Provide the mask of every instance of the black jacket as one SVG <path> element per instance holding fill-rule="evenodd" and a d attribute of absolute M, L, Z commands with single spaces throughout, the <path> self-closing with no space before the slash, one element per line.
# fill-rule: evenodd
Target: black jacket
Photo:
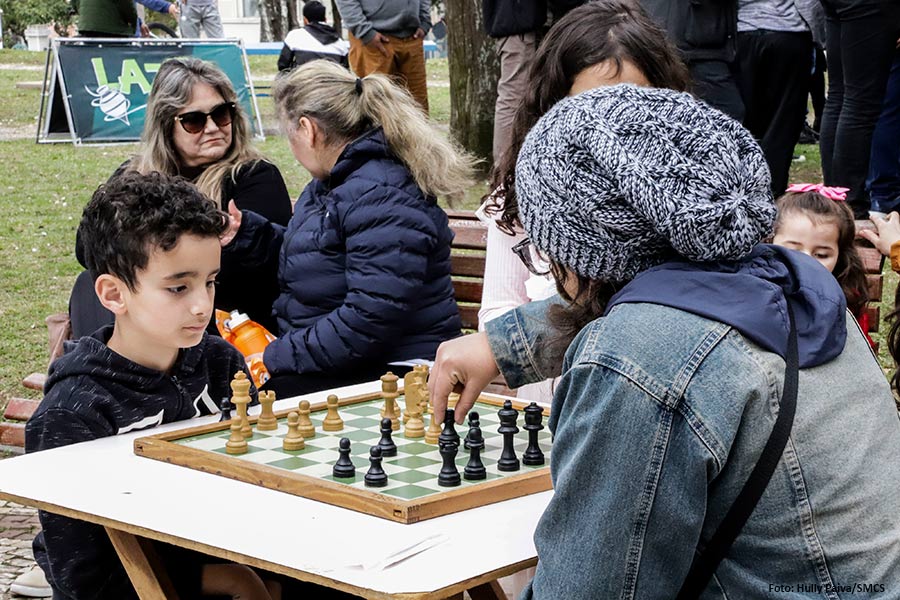
<path fill-rule="evenodd" d="M 737 27 L 737 0 L 640 0 L 640 4 L 655 21 L 665 29 L 672 42 L 676 44 L 685 60 L 717 60 L 731 62 L 735 56 L 735 39 Z"/>
<path fill-rule="evenodd" d="M 548 8 L 554 22 L 560 18 L 571 9 L 583 4 L 586 0 L 482 0 L 483 15 L 485 30 L 489 36 L 497 38 L 528 33 L 541 33 L 547 21 Z"/>
<path fill-rule="evenodd" d="M 349 43 L 339 37 L 334 28 L 324 23 L 310 23 L 304 27 L 291 30 L 286 37 L 277 63 L 279 71 L 288 71 L 308 62 L 319 59 L 331 60 L 349 69 L 348 55 L 349 51 Z"/>
<path fill-rule="evenodd" d="M 220 338 L 205 335 L 197 346 L 183 350 L 170 374 L 143 367 L 110 350 L 106 344 L 113 331 L 110 326 L 66 346 L 69 351 L 51 365 L 43 400 L 26 425 L 26 452 L 35 452 L 147 428 L 217 412 L 222 398 L 231 396 L 230 381 L 238 370 L 246 371 L 244 359 L 235 348 Z M 103 527 L 40 510 L 39 515 L 42 527 L 33 544 L 35 558 L 45 573 L 57 599 L 123 600 L 137 597 L 121 563 Z M 251 387 L 254 400 L 257 392 Z"/>

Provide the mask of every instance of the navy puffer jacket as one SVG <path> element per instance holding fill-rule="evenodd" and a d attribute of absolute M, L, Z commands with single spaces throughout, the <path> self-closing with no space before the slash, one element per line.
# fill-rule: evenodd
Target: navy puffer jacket
<path fill-rule="evenodd" d="M 439 343 L 460 335 L 461 325 L 450 276 L 450 247 L 453 235 L 445 212 L 419 189 L 406 166 L 391 154 L 381 129 L 374 129 L 348 145 L 341 154 L 327 181 L 313 180 L 303 191 L 286 230 L 246 210 L 239 233 L 223 251 L 237 255 L 250 267 L 278 259 L 280 294 L 273 306 L 281 335 L 265 349 L 264 362 L 273 374 L 327 372 L 363 364 L 380 364 L 414 358 L 433 358 Z"/>

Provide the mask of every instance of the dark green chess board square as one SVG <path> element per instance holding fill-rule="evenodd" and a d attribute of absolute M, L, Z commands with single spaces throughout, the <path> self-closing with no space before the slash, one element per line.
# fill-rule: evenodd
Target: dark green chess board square
<path fill-rule="evenodd" d="M 441 461 L 421 456 L 404 456 L 390 459 L 390 463 L 409 469 L 415 469 L 430 465 L 439 464 Z"/>
<path fill-rule="evenodd" d="M 428 473 L 417 471 L 403 471 L 389 476 L 390 480 L 411 484 L 433 478 L 434 476 Z"/>
<path fill-rule="evenodd" d="M 373 403 L 369 402 L 365 403 L 362 403 L 339 409 L 339 412 L 348 412 L 356 415 L 369 417 L 375 415 L 376 415 L 380 423 L 380 415 L 381 407 L 380 402 Z"/>
<path fill-rule="evenodd" d="M 362 429 L 352 430 L 348 432 L 346 428 L 342 431 L 336 432 L 328 432 L 332 434 L 332 445 L 336 447 L 333 441 L 334 439 L 347 438 L 351 440 L 351 442 L 356 441 L 370 440 L 374 439 L 376 444 L 380 436 L 376 427 L 375 431 Z"/>
<path fill-rule="evenodd" d="M 268 463 L 268 466 L 294 471 L 318 464 L 317 462 L 297 456 L 293 457 L 287 458 Z"/>
<path fill-rule="evenodd" d="M 244 456 L 252 453 L 265 451 L 264 449 L 255 447 L 248 441 L 248 448 L 247 452 L 240 455 L 236 455 L 237 456 Z M 221 448 L 216 448 L 214 451 L 219 453 L 228 455 L 227 451 L 224 443 Z M 230 456 L 235 456 L 235 455 L 229 455 Z"/>
<path fill-rule="evenodd" d="M 348 420 L 346 418 L 344 429 L 350 428 L 360 430 L 367 430 L 370 432 L 380 432 L 380 428 L 381 420 L 371 418 L 361 417 Z M 339 431 L 334 433 L 340 433 Z"/>
<path fill-rule="evenodd" d="M 328 475 L 320 478 L 321 479 L 334 482 L 348 484 L 352 484 L 358 481 L 362 481 L 365 473 L 357 471 L 357 473 L 354 477 L 344 478 L 337 478 L 332 475 Z"/>
<path fill-rule="evenodd" d="M 381 493 L 387 495 L 392 496 L 406 500 L 412 500 L 435 494 L 434 490 L 411 484 L 407 485 L 385 490 L 380 490 Z M 447 490 L 454 489 L 452 488 L 444 488 Z M 376 488 L 366 488 L 369 489 L 378 489 Z"/>
<path fill-rule="evenodd" d="M 424 442 L 413 442 L 402 446 L 403 453 L 414 456 L 426 454 L 439 451 L 436 445 L 430 445 Z"/>
<path fill-rule="evenodd" d="M 460 467 L 459 471 L 462 478 L 463 476 L 463 484 L 469 483 L 470 485 L 474 485 L 480 483 L 502 478 L 504 476 L 488 471 L 484 479 L 476 480 L 466 480 L 464 476 L 464 469 Z"/>

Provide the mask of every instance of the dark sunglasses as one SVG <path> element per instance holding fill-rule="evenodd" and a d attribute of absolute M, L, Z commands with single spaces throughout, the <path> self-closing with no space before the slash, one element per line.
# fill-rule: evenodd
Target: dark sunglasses
<path fill-rule="evenodd" d="M 525 238 L 512 247 L 512 251 L 516 254 L 526 267 L 530 273 L 539 276 L 545 276 L 550 274 L 549 259 L 544 255 L 535 247 L 534 247 L 529 239 Z"/>
<path fill-rule="evenodd" d="M 201 132 L 206 127 L 207 119 L 211 118 L 218 128 L 223 128 L 232 123 L 235 115 L 236 105 L 232 102 L 227 102 L 214 107 L 210 112 L 194 111 L 188 112 L 175 116 L 175 120 L 180 122 L 183 129 L 190 134 L 196 134 Z"/>

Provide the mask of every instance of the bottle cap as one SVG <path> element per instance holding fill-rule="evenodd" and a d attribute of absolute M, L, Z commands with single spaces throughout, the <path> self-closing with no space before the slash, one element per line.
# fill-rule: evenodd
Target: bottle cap
<path fill-rule="evenodd" d="M 232 331 L 240 325 L 250 320 L 246 313 L 242 313 L 237 310 L 235 310 L 230 313 L 230 318 L 226 320 L 225 325 Z"/>

